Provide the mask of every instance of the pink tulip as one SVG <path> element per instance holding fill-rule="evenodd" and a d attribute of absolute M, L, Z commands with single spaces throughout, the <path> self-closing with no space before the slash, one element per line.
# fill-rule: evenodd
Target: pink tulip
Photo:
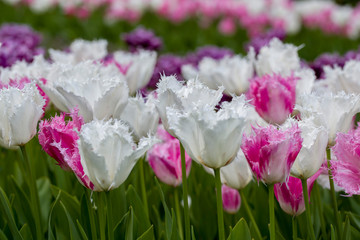
<path fill-rule="evenodd" d="M 163 182 L 167 184 L 175 187 L 181 184 L 182 180 L 180 145 L 179 141 L 166 132 L 163 128 L 159 127 L 158 132 L 158 136 L 163 142 L 154 145 L 152 149 L 149 150 L 147 155 L 149 163 L 153 170 L 156 176 Z M 187 177 L 189 173 L 191 166 L 191 159 L 185 152 L 186 169 Z"/>
<path fill-rule="evenodd" d="M 221 192 L 222 191 L 223 208 L 227 213 L 231 214 L 235 214 L 240 208 L 241 204 L 241 200 L 239 192 L 235 189 L 229 187 L 224 184 L 222 186 Z"/>
<path fill-rule="evenodd" d="M 88 188 L 92 188 L 92 183 L 88 179 L 84 172 L 83 168 L 81 164 L 77 141 L 79 138 L 77 131 L 80 131 L 83 121 L 82 117 L 78 116 L 78 109 L 74 109 L 71 113 L 72 120 L 66 122 L 64 113 L 59 116 L 56 116 L 49 121 L 45 120 L 41 121 L 39 125 L 39 131 L 38 135 L 39 141 L 44 151 L 57 161 L 61 168 L 67 171 L 73 171 L 82 184 Z"/>
<path fill-rule="evenodd" d="M 335 138 L 336 144 L 332 149 L 337 159 L 332 161 L 331 162 L 333 178 L 335 182 L 338 186 L 343 188 L 345 192 L 351 196 L 352 194 L 359 195 L 360 193 L 360 130 L 358 127 L 356 130 L 352 130 L 347 133 L 338 133 L 336 139 Z"/>
<path fill-rule="evenodd" d="M 305 203 L 304 201 L 302 184 L 301 179 L 290 176 L 286 183 L 278 183 L 274 185 L 274 192 L 275 196 L 281 207 L 283 211 L 293 216 L 297 216 L 305 211 Z M 317 177 L 320 175 L 321 171 L 319 171 L 307 180 L 308 190 L 308 196 L 310 200 L 310 194 L 314 183 Z"/>
<path fill-rule="evenodd" d="M 270 125 L 267 127 L 261 127 L 257 128 L 253 127 L 253 134 L 249 136 L 244 135 L 241 148 L 253 172 L 257 179 L 269 184 L 277 183 L 286 181 L 289 175 L 291 167 L 293 164 L 302 146 L 301 132 L 297 124 L 293 124 L 290 128 L 283 130 Z"/>
<path fill-rule="evenodd" d="M 252 100 L 253 106 L 254 104 L 256 110 L 261 117 L 268 122 L 274 124 L 282 124 L 292 112 L 295 104 L 296 98 L 296 78 L 292 75 L 288 77 L 283 77 L 278 74 L 267 74 L 263 76 L 255 78 L 251 81 L 250 86 L 249 93 L 248 97 Z"/>

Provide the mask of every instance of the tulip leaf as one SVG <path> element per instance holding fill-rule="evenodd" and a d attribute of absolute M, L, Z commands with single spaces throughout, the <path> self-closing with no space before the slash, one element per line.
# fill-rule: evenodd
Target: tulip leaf
<path fill-rule="evenodd" d="M 32 240 L 33 239 L 31 231 L 29 226 L 26 222 L 26 224 L 24 224 L 20 230 L 20 233 L 24 239 L 28 240 Z"/>
<path fill-rule="evenodd" d="M 237 223 L 233 229 L 232 229 L 228 238 L 226 239 L 229 240 L 233 240 L 240 239 L 247 240 L 251 240 L 251 236 L 249 228 L 244 218 L 241 218 Z"/>
<path fill-rule="evenodd" d="M 350 226 L 351 230 L 351 239 L 360 239 L 360 233 L 357 229 L 352 226 Z"/>
<path fill-rule="evenodd" d="M 126 198 L 133 208 L 134 214 L 137 218 L 137 219 L 141 219 L 141 223 L 139 227 L 140 227 L 140 232 L 144 232 L 145 231 L 151 226 L 150 223 L 149 219 L 146 216 L 145 209 L 143 204 L 139 196 L 136 191 L 132 185 L 131 184 L 128 188 L 128 189 L 126 192 Z"/>
<path fill-rule="evenodd" d="M 156 223 L 155 225 L 157 228 L 157 236 L 160 240 L 165 233 L 164 230 L 164 225 L 162 221 L 161 222 L 161 218 L 158 210 L 153 204 L 152 208 L 155 216 Z"/>
<path fill-rule="evenodd" d="M 193 225 L 192 227 L 191 225 L 191 233 L 192 237 L 191 235 L 192 240 L 196 240 L 194 229 Z"/>
<path fill-rule="evenodd" d="M 0 228 L 0 240 L 8 240 L 8 239 L 2 230 Z"/>
<path fill-rule="evenodd" d="M 177 228 L 176 220 L 176 216 L 174 210 L 175 209 L 171 209 L 172 215 L 172 224 L 171 239 L 173 240 L 181 238 L 179 236 L 179 234 Z"/>
<path fill-rule="evenodd" d="M 134 219 L 132 207 L 130 205 L 129 214 L 129 215 L 127 219 L 127 223 L 126 227 L 125 238 L 127 240 L 133 240 L 133 223 Z"/>
<path fill-rule="evenodd" d="M 175 227 L 173 223 L 176 223 L 174 214 L 172 215 L 171 215 L 166 203 L 164 195 L 161 187 L 156 177 L 155 176 L 155 181 L 158 188 L 159 194 L 160 192 L 160 197 L 162 204 L 164 208 L 165 214 L 165 228 L 166 236 L 168 240 L 173 239 L 175 238 L 176 226 Z"/>
<path fill-rule="evenodd" d="M 153 226 L 152 224 L 149 229 L 144 232 L 139 238 L 136 239 L 138 240 L 151 240 L 155 239 L 154 235 L 154 231 Z"/>
<path fill-rule="evenodd" d="M 61 201 L 60 200 L 60 205 L 65 213 L 68 221 L 70 231 L 70 235 L 71 239 L 80 239 L 80 234 L 79 234 L 75 224 L 74 223 L 74 222 L 71 216 L 67 210 L 63 202 Z"/>
<path fill-rule="evenodd" d="M 77 226 L 80 232 L 82 239 L 87 240 L 88 240 L 88 238 L 82 226 L 79 221 L 80 220 L 76 220 Z"/>
<path fill-rule="evenodd" d="M 89 207 L 91 203 L 88 203 L 89 200 L 87 199 L 87 195 L 85 190 L 85 194 L 83 194 L 80 200 L 80 222 L 82 225 L 83 231 L 90 233 L 91 231 L 90 222 Z"/>
<path fill-rule="evenodd" d="M 72 219 L 80 219 L 80 203 L 76 197 L 71 195 L 63 190 L 57 187 L 58 186 L 51 185 L 51 191 L 54 197 L 56 197 L 60 190 L 61 192 L 61 202 L 65 205 L 68 212 L 71 215 Z"/>
<path fill-rule="evenodd" d="M 360 230 L 360 216 L 350 212 L 347 212 L 347 214 L 349 217 L 351 225 L 357 229 L 358 230 Z"/>
<path fill-rule="evenodd" d="M 29 209 L 31 209 L 31 206 L 28 196 L 20 187 L 15 179 L 16 178 L 12 175 L 10 178 L 10 185 L 12 185 L 12 188 L 17 196 L 18 197 L 14 199 L 15 209 L 15 210 L 19 218 L 23 217 L 25 221 L 29 224 L 30 230 L 32 230 L 33 237 L 34 236 L 36 236 L 35 225 L 35 223 L 33 215 L 31 210 L 29 212 Z"/>
<path fill-rule="evenodd" d="M 1 187 L 0 188 L 0 202 L 2 207 L 2 211 L 6 218 L 11 232 L 14 239 L 23 239 L 16 225 L 11 209 L 9 201 L 5 193 Z"/>
<path fill-rule="evenodd" d="M 337 240 L 336 234 L 334 228 L 332 224 L 331 225 L 331 240 Z"/>
<path fill-rule="evenodd" d="M 48 240 L 55 240 L 54 233 L 53 235 L 51 224 L 53 213 L 55 207 L 58 203 L 60 199 L 60 197 L 62 193 L 62 191 L 59 191 L 55 201 L 53 203 L 50 209 L 48 223 Z"/>
<path fill-rule="evenodd" d="M 123 217 L 121 219 L 116 225 L 114 228 L 114 239 L 123 239 L 124 237 L 124 232 L 126 231 L 125 228 L 126 227 L 125 225 L 127 221 L 127 219 L 130 213 L 128 212 L 126 213 L 125 213 Z"/>
<path fill-rule="evenodd" d="M 346 216 L 345 224 L 344 227 L 342 237 L 343 240 L 347 240 L 351 239 L 350 225 L 350 221 L 348 216 Z"/>
<path fill-rule="evenodd" d="M 42 220 L 43 225 L 47 225 L 43 223 L 46 223 L 49 213 L 50 210 L 51 200 L 52 197 L 50 188 L 51 184 L 49 179 L 45 177 L 43 177 L 36 180 L 37 190 L 38 188 L 39 202 L 41 207 L 40 208 Z M 47 230 L 45 229 L 44 229 L 45 231 Z"/>

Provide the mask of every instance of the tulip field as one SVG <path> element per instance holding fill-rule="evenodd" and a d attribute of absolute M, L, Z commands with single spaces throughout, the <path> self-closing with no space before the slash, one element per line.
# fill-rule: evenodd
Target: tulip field
<path fill-rule="evenodd" d="M 181 240 L 210 239 L 279 240 L 285 239 L 342 240 L 360 239 L 360 52 L 360 5 L 355 1 L 310 0 L 306 1 L 285 0 L 0 0 L 0 239 L 72 239 Z"/>

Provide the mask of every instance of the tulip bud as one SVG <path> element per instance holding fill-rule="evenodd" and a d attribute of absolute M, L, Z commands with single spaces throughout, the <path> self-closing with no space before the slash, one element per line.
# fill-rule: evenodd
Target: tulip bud
<path fill-rule="evenodd" d="M 250 84 L 249 95 L 248 97 L 252 100 L 252 104 L 254 105 L 256 110 L 261 117 L 268 122 L 274 124 L 282 124 L 288 117 L 292 112 L 294 108 L 296 99 L 296 83 L 297 79 L 292 74 L 288 77 L 283 77 L 278 74 L 274 74 L 270 75 L 266 75 L 253 79 Z"/>
<path fill-rule="evenodd" d="M 235 214 L 240 208 L 241 204 L 241 200 L 239 192 L 235 189 L 229 187 L 224 184 L 223 184 L 221 189 L 222 193 L 222 196 L 223 208 L 227 213 L 231 214 Z"/>
<path fill-rule="evenodd" d="M 286 182 L 287 183 L 276 183 L 274 186 L 274 192 L 275 196 L 281 207 L 283 211 L 293 216 L 299 215 L 305 211 L 305 204 L 304 200 L 303 193 L 302 183 L 300 179 L 290 176 Z M 319 176 L 320 172 L 319 170 L 315 175 L 307 180 L 308 190 L 309 200 L 310 198 L 310 194 L 314 183 L 316 179 Z"/>
<path fill-rule="evenodd" d="M 180 151 L 180 147 L 179 140 L 172 138 L 167 138 L 167 140 L 163 140 L 163 142 L 154 145 L 153 148 L 148 151 L 147 155 L 149 163 L 153 170 L 156 176 L 163 182 L 167 184 L 175 187 L 181 184 L 182 180 L 181 156 Z M 191 166 L 191 159 L 185 152 L 186 171 L 187 177 L 189 173 Z M 160 138 L 162 136 L 157 136 Z"/>

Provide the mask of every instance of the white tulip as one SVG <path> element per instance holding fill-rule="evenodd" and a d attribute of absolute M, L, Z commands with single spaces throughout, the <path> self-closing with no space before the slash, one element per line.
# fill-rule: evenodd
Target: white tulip
<path fill-rule="evenodd" d="M 153 73 L 155 67 L 157 55 L 155 51 L 140 50 L 139 52 L 135 53 L 131 53 L 123 52 L 119 51 L 114 53 L 114 58 L 115 62 L 121 66 L 125 70 L 123 70 L 129 89 L 130 95 L 134 95 L 137 91 L 146 86 L 149 82 Z"/>
<path fill-rule="evenodd" d="M 107 41 L 103 40 L 89 41 L 81 39 L 78 39 L 71 43 L 70 47 L 70 51 L 69 53 L 62 51 L 51 49 L 49 49 L 49 53 L 50 57 L 55 63 L 70 64 L 74 64 L 79 63 L 83 61 L 95 61 L 100 60 L 108 54 L 107 49 Z"/>
<path fill-rule="evenodd" d="M 312 69 L 308 68 L 304 68 L 306 69 L 301 69 L 294 72 L 294 76 L 297 78 L 296 87 L 296 95 L 297 99 L 303 94 L 310 94 L 314 86 L 316 78 L 315 73 Z"/>
<path fill-rule="evenodd" d="M 282 43 L 279 39 L 273 38 L 268 45 L 261 48 L 256 60 L 255 64 L 256 72 L 260 76 L 267 74 L 275 73 L 280 74 L 286 76 L 290 75 L 294 71 L 300 69 L 300 59 L 297 52 L 300 48 L 290 44 L 286 44 Z"/>
<path fill-rule="evenodd" d="M 194 160 L 208 167 L 215 169 L 220 168 L 232 162 L 236 156 L 241 143 L 243 131 L 246 125 L 247 108 L 247 104 L 244 96 L 233 98 L 232 102 L 223 102 L 220 110 L 216 111 L 214 107 L 210 105 L 205 105 L 184 110 L 172 107 L 167 107 L 167 116 L 170 128 L 181 142 L 189 156 Z"/>
<path fill-rule="evenodd" d="M 238 189 L 242 189 L 245 188 L 252 178 L 252 173 L 248 163 L 241 149 L 240 149 L 237 154 L 235 158 L 229 165 L 225 166 L 220 169 L 221 179 L 222 183 L 223 183 L 232 188 Z"/>
<path fill-rule="evenodd" d="M 4 88 L 0 90 L 0 145 L 10 148 L 13 147 L 26 144 L 36 133 L 37 124 L 43 114 L 43 107 L 45 102 L 34 83 L 27 84 L 21 89 L 13 87 Z"/>
<path fill-rule="evenodd" d="M 336 95 L 332 93 L 326 92 L 313 92 L 313 93 L 300 96 L 299 100 L 295 108 L 299 112 L 302 119 L 313 117 L 316 124 L 324 126 L 328 132 L 328 143 L 333 146 L 337 131 L 338 132 L 347 132 L 351 128 L 354 115 L 360 111 L 360 95 L 351 94 L 347 94 L 343 92 L 340 92 Z"/>
<path fill-rule="evenodd" d="M 218 104 L 222 97 L 223 87 L 218 90 L 212 90 L 208 88 L 200 82 L 194 79 L 187 81 L 186 85 L 183 86 L 174 76 L 162 76 L 158 84 L 157 90 L 158 98 L 156 105 L 158 111 L 163 124 L 165 128 L 170 134 L 174 136 L 174 132 L 169 127 L 167 113 L 168 107 L 176 108 L 181 110 L 190 109 L 195 106 L 199 106 L 208 105 L 213 108 Z"/>
<path fill-rule="evenodd" d="M 85 123 L 95 119 L 107 119 L 111 117 L 120 115 L 127 103 L 128 95 L 128 89 L 125 81 L 122 75 L 118 73 L 114 66 L 104 66 L 90 61 L 86 61 L 75 65 L 55 64 L 51 72 L 47 77 L 47 84 L 39 83 L 41 87 L 53 102 L 60 110 L 68 112 L 75 107 L 78 107 L 80 115 L 83 116 Z"/>
<path fill-rule="evenodd" d="M 237 55 L 232 57 L 228 56 L 218 60 L 206 57 L 200 61 L 199 66 L 199 70 L 196 72 L 194 72 L 195 69 L 187 65 L 181 68 L 184 76 L 184 77 L 198 75 L 199 80 L 212 89 L 217 89 L 221 86 L 224 86 L 225 90 L 225 93 L 229 95 L 233 94 L 240 95 L 246 92 L 249 87 L 249 81 L 253 76 L 254 72 L 253 63 L 255 56 L 253 49 L 246 58 L 242 58 Z"/>
<path fill-rule="evenodd" d="M 128 103 L 120 116 L 113 116 L 120 119 L 129 125 L 133 132 L 133 136 L 135 141 L 139 141 L 139 139 L 148 135 L 156 135 L 157 127 L 159 123 L 159 115 L 156 109 L 154 97 L 150 94 L 146 100 L 140 95 L 128 99 Z"/>
<path fill-rule="evenodd" d="M 291 126 L 295 122 L 297 123 L 301 131 L 301 136 L 303 140 L 301 149 L 291 169 L 291 175 L 298 178 L 303 179 L 307 179 L 314 175 L 320 168 L 324 161 L 326 157 L 326 150 L 328 143 L 328 134 L 326 128 L 323 126 L 319 126 L 314 123 L 314 117 L 309 117 L 311 118 L 306 118 L 300 121 L 297 121 L 293 119 L 289 119 L 285 122 L 284 126 Z"/>
<path fill-rule="evenodd" d="M 324 67 L 326 83 L 330 90 L 334 92 L 344 91 L 347 93 L 353 93 L 360 94 L 360 84 L 359 80 L 360 76 L 360 61 L 350 60 L 344 65 L 343 69 L 337 66 L 333 68 L 329 66 Z"/>
<path fill-rule="evenodd" d="M 154 138 L 141 138 L 138 145 L 134 143 L 129 129 L 125 124 L 118 120 L 101 121 L 95 120 L 89 123 L 83 125 L 79 135 L 78 145 L 81 158 L 81 162 L 85 174 L 93 184 L 95 191 L 108 191 L 119 187 L 127 178 L 139 158 L 148 150 L 149 150 L 156 141 Z"/>

